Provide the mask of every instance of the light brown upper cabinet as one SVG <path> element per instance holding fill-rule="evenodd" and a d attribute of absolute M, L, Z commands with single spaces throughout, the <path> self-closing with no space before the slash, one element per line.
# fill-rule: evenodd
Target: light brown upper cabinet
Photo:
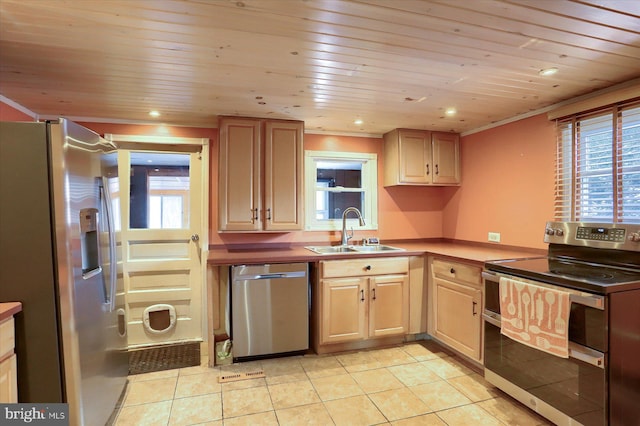
<path fill-rule="evenodd" d="M 384 186 L 407 185 L 460 185 L 460 160 L 459 135 L 455 133 L 435 132 L 406 129 L 395 129 L 384 135 Z"/>
<path fill-rule="evenodd" d="M 288 231 L 301 230 L 303 226 L 303 139 L 304 123 L 300 121 L 268 120 L 252 118 L 222 117 L 219 122 L 220 137 L 219 148 L 219 231 L 249 232 L 272 231 Z"/>

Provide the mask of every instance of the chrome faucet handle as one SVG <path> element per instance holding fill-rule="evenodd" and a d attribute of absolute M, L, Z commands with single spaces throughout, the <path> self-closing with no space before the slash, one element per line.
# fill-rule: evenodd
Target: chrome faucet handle
<path fill-rule="evenodd" d="M 347 242 L 351 239 L 352 239 L 354 234 L 354 230 L 352 226 L 351 229 L 350 227 L 351 231 L 349 234 L 348 230 L 346 234 L 347 234 L 346 238 Z"/>

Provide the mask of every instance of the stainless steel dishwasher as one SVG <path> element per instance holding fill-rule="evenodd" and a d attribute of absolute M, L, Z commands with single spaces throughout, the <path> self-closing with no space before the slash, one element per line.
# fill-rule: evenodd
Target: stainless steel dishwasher
<path fill-rule="evenodd" d="M 234 359 L 238 360 L 307 350 L 309 346 L 309 294 L 308 263 L 292 263 L 288 264 L 239 265 L 231 267 L 232 286 L 231 299 L 231 329 Z"/>

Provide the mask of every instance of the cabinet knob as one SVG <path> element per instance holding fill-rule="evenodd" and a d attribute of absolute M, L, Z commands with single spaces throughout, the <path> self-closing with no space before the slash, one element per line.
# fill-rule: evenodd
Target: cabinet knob
<path fill-rule="evenodd" d="M 455 272 L 456 272 L 454 268 L 450 268 L 450 272 L 451 274 L 455 274 Z"/>
<path fill-rule="evenodd" d="M 371 265 L 366 265 L 364 269 L 368 271 L 370 271 L 372 269 Z"/>

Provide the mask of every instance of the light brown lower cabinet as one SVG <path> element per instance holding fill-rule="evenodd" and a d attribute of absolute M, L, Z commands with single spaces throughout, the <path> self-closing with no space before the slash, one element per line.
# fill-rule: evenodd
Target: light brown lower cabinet
<path fill-rule="evenodd" d="M 474 265 L 439 259 L 433 259 L 430 264 L 431 268 L 431 314 L 432 324 L 429 331 L 435 338 L 468 357 L 478 362 L 482 362 L 482 303 L 481 268 Z"/>
<path fill-rule="evenodd" d="M 319 344 L 321 345 L 362 340 L 373 338 L 408 334 L 409 326 L 409 269 L 407 256 L 393 258 L 379 258 L 326 261 L 320 262 L 319 284 L 320 294 L 318 310 Z"/>
<path fill-rule="evenodd" d="M 18 403 L 17 386 L 17 367 L 16 356 L 14 352 L 15 341 L 14 320 L 12 316 L 3 320 L 0 324 L 0 403 Z"/>
<path fill-rule="evenodd" d="M 322 284 L 323 292 L 321 324 L 321 344 L 341 342 L 366 338 L 366 312 L 364 300 L 364 294 L 367 289 L 367 278 L 346 278 L 342 279 L 331 279 L 323 280 Z"/>

